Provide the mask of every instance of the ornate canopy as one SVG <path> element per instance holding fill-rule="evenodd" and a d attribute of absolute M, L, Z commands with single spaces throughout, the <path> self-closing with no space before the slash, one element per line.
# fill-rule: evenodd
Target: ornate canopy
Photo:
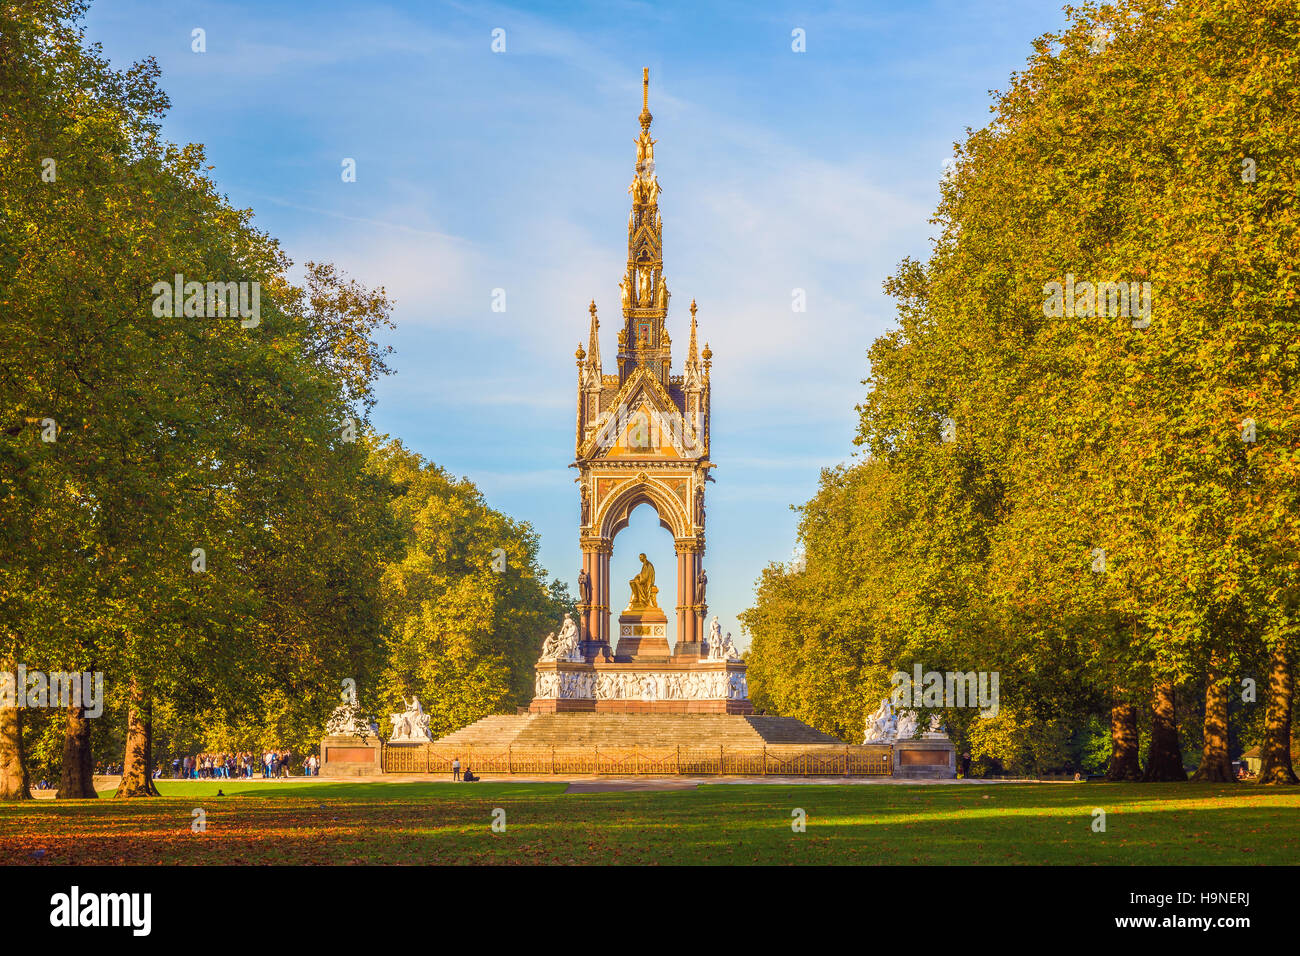
<path fill-rule="evenodd" d="M 663 271 L 661 215 L 648 98 L 648 73 L 645 69 L 634 178 L 627 189 L 632 198 L 627 234 L 627 267 L 619 285 L 622 322 L 618 332 L 617 374 L 602 374 L 596 302 L 589 304 L 589 346 L 577 348 L 578 383 L 575 458 L 580 500 L 580 536 L 584 569 L 590 577 L 592 599 L 580 606 L 582 636 L 594 653 L 607 653 L 610 630 L 609 558 L 616 534 L 627 526 L 632 509 L 646 502 L 656 510 L 661 525 L 673 535 L 677 557 L 676 633 L 678 645 L 700 642 L 705 605 L 694 598 L 704 550 L 706 484 L 713 465 L 709 457 L 710 350 L 697 351 L 697 306 L 691 301 L 689 341 L 682 375 L 672 375 L 671 338 L 666 327 L 670 298 Z"/>

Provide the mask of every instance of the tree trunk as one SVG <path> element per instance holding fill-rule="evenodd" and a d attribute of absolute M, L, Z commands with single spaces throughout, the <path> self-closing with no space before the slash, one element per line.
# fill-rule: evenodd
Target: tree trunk
<path fill-rule="evenodd" d="M 56 794 L 56 799 L 97 799 L 93 778 L 93 760 L 91 744 L 91 726 L 82 706 L 75 706 L 68 709 L 59 788 Z"/>
<path fill-rule="evenodd" d="M 1203 749 L 1200 763 L 1192 778 L 1194 782 L 1234 782 L 1235 778 L 1229 756 L 1228 722 L 1229 716 L 1229 690 L 1223 679 L 1221 658 L 1216 655 L 1211 657 L 1206 678 L 1205 701 L 1205 713 L 1203 727 Z"/>
<path fill-rule="evenodd" d="M 22 738 L 22 708 L 0 706 L 0 801 L 11 801 L 32 799 L 25 765 Z M 6 660 L 2 666 L 8 669 L 6 677 L 15 681 L 15 694 L 19 690 L 16 685 L 17 673 L 11 660 Z"/>
<path fill-rule="evenodd" d="M 1116 703 L 1111 709 L 1111 725 L 1112 753 L 1106 779 L 1113 781 L 1129 781 L 1141 779 L 1141 770 L 1139 762 L 1139 740 L 1136 708 L 1130 703 Z"/>
<path fill-rule="evenodd" d="M 147 796 L 157 796 L 158 792 L 152 780 L 152 740 L 151 703 L 133 679 L 131 686 L 131 700 L 128 712 L 128 724 L 122 775 L 116 794 L 116 798 L 125 798 Z"/>
<path fill-rule="evenodd" d="M 1261 743 L 1261 767 L 1258 781 L 1263 784 L 1294 784 L 1298 782 L 1291 760 L 1292 684 L 1290 664 L 1287 655 L 1288 649 L 1285 641 L 1279 641 L 1272 649 L 1270 663 L 1268 698 L 1263 739 Z"/>
<path fill-rule="evenodd" d="M 1167 682 L 1160 682 L 1155 685 L 1152 702 L 1152 730 L 1148 756 L 1148 763 L 1142 778 L 1145 782 L 1186 781 L 1187 777 L 1183 764 L 1175 717 L 1175 701 L 1174 684 Z"/>

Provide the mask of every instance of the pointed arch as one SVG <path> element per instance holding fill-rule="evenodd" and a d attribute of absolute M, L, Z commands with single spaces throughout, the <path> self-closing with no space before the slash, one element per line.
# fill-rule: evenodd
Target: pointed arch
<path fill-rule="evenodd" d="M 682 538 L 692 534 L 693 528 L 686 507 L 667 486 L 641 473 L 634 478 L 620 485 L 602 505 L 597 525 L 601 537 L 612 542 L 617 533 L 627 527 L 632 511 L 641 504 L 650 504 L 654 509 L 661 525 L 676 538 Z"/>

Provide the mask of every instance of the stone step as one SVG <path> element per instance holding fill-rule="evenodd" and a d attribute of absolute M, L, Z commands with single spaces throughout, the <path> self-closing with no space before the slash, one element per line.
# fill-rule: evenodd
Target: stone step
<path fill-rule="evenodd" d="M 712 714 L 638 714 L 550 713 L 552 714 L 492 715 L 436 741 L 441 745 L 526 749 L 608 747 L 725 747 L 737 749 L 760 749 L 765 746 L 804 744 L 843 745 L 842 741 L 821 733 L 793 718 Z"/>
<path fill-rule="evenodd" d="M 746 716 L 747 721 L 766 743 L 772 744 L 785 743 L 818 743 L 843 745 L 844 741 L 819 731 L 794 718 L 774 716 L 754 716 Z"/>
<path fill-rule="evenodd" d="M 507 746 L 539 715 L 527 714 L 525 715 L 491 715 L 439 739 L 437 743 L 460 745 L 492 745 Z"/>

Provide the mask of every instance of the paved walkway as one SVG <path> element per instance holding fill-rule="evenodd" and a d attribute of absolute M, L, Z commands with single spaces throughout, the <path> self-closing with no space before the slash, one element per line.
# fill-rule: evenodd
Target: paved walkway
<path fill-rule="evenodd" d="M 686 779 L 664 778 L 646 778 L 642 779 L 577 781 L 569 783 L 565 792 L 579 794 L 621 792 L 657 792 L 691 790 L 697 789 L 698 781 Z"/>
<path fill-rule="evenodd" d="M 568 792 L 575 793 L 691 790 L 703 785 L 896 785 L 900 786 L 991 785 L 1022 783 L 1074 783 L 1074 781 L 1040 781 L 1026 778 L 1012 779 L 906 779 L 887 776 L 726 776 L 640 776 L 622 777 L 587 775 L 490 775 L 483 775 L 484 782 L 499 783 L 568 783 Z M 366 780 L 410 783 L 421 781 L 449 782 L 449 776 L 420 774 L 410 775 L 386 774 L 381 778 L 344 778 L 350 782 Z"/>
<path fill-rule="evenodd" d="M 882 785 L 915 786 L 991 785 L 1019 783 L 1076 783 L 1070 780 L 1040 781 L 1026 778 L 1010 779 L 905 779 L 888 776 L 694 776 L 654 776 L 644 775 L 625 777 L 590 775 L 487 775 L 481 777 L 485 782 L 529 784 L 544 783 L 567 783 L 566 793 L 665 792 L 694 790 L 703 785 L 822 785 Z M 450 774 L 388 774 L 366 777 L 297 777 L 264 779 L 260 777 L 211 780 L 176 780 L 165 777 L 161 779 L 171 784 L 200 783 L 241 784 L 254 783 L 271 787 L 288 783 L 372 783 L 376 784 L 425 782 L 450 783 Z M 118 778 L 96 776 L 96 790 L 110 790 L 116 787 Z M 54 799 L 55 789 L 44 791 L 33 789 L 32 794 L 36 799 Z"/>

